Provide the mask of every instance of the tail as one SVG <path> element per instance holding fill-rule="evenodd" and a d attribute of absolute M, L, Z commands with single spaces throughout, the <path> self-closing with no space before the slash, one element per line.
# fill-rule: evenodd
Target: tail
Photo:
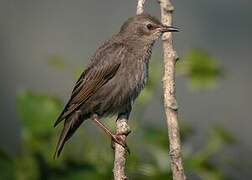
<path fill-rule="evenodd" d="M 63 130 L 62 129 L 61 134 L 59 140 L 57 144 L 56 150 L 54 156 L 54 158 L 58 158 L 67 140 L 73 135 L 76 130 L 81 124 L 84 120 L 84 118 L 82 118 L 76 114 L 71 115 L 73 116 L 65 120 Z"/>

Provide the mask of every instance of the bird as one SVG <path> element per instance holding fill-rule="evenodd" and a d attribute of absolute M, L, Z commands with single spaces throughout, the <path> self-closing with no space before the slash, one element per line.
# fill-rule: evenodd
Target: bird
<path fill-rule="evenodd" d="M 55 151 L 54 157 L 59 157 L 65 144 L 83 122 L 89 119 L 91 120 L 108 134 L 114 143 L 117 143 L 127 149 L 126 143 L 121 140 L 117 134 L 113 134 L 100 120 L 102 118 L 117 114 L 119 118 L 126 118 L 128 119 L 131 112 L 133 103 L 145 86 L 148 78 L 149 60 L 152 53 L 152 48 L 156 40 L 165 32 L 177 32 L 178 28 L 171 26 L 165 26 L 156 18 L 149 14 L 140 14 L 131 17 L 123 23 L 118 33 L 114 35 L 96 50 L 89 63 L 77 81 L 72 91 L 71 95 L 62 112 L 59 116 L 54 125 L 55 128 L 60 123 L 64 121 L 63 127 Z"/>

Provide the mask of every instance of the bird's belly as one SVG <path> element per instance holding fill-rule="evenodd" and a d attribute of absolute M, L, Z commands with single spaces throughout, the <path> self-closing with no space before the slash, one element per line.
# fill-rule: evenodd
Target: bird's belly
<path fill-rule="evenodd" d="M 131 101 L 134 101 L 140 93 L 143 88 L 144 88 L 148 78 L 148 63 L 142 62 L 134 62 L 136 63 L 131 66 L 135 66 L 131 68 L 129 67 L 126 71 L 122 73 L 122 75 L 125 80 L 123 81 L 124 83 L 123 87 L 127 87 L 127 94 Z"/>
<path fill-rule="evenodd" d="M 135 69 L 127 70 L 124 72 L 122 72 L 120 76 L 116 77 L 117 78 L 116 82 L 118 82 L 113 89 L 113 93 L 118 94 L 112 99 L 116 102 L 115 104 L 119 109 L 123 109 L 126 105 L 130 104 L 134 104 L 133 103 L 140 93 L 143 88 L 144 88 L 147 81 L 148 75 L 148 64 L 143 63 L 139 64 L 135 66 Z"/>

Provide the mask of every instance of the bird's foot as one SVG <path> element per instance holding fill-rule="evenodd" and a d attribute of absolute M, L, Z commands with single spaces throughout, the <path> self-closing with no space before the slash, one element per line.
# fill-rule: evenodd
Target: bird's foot
<path fill-rule="evenodd" d="M 125 149 L 130 155 L 130 150 L 125 141 L 125 138 L 122 136 L 126 136 L 130 133 L 124 134 L 126 133 L 118 133 L 116 134 L 111 136 L 111 146 L 114 151 L 115 149 L 115 143 L 119 144 L 120 145 L 125 148 Z"/>

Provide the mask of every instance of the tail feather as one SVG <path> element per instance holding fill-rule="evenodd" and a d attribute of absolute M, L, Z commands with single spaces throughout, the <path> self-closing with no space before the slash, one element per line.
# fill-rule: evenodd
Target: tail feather
<path fill-rule="evenodd" d="M 60 136 L 59 140 L 57 144 L 56 151 L 54 155 L 54 158 L 58 158 L 63 148 L 65 143 L 69 138 L 67 138 L 71 127 L 71 122 L 67 122 L 65 121 L 63 129 Z"/>
<path fill-rule="evenodd" d="M 77 114 L 75 114 L 71 117 L 65 120 L 64 126 L 60 136 L 59 140 L 57 144 L 56 149 L 54 156 L 54 158 L 58 158 L 59 157 L 62 150 L 67 140 L 73 135 L 76 130 L 86 118 L 81 117 Z"/>
<path fill-rule="evenodd" d="M 64 109 L 61 113 L 58 118 L 54 124 L 54 128 L 55 127 L 62 121 L 68 117 L 64 116 L 64 115 L 68 108 L 68 104 L 67 104 Z"/>

